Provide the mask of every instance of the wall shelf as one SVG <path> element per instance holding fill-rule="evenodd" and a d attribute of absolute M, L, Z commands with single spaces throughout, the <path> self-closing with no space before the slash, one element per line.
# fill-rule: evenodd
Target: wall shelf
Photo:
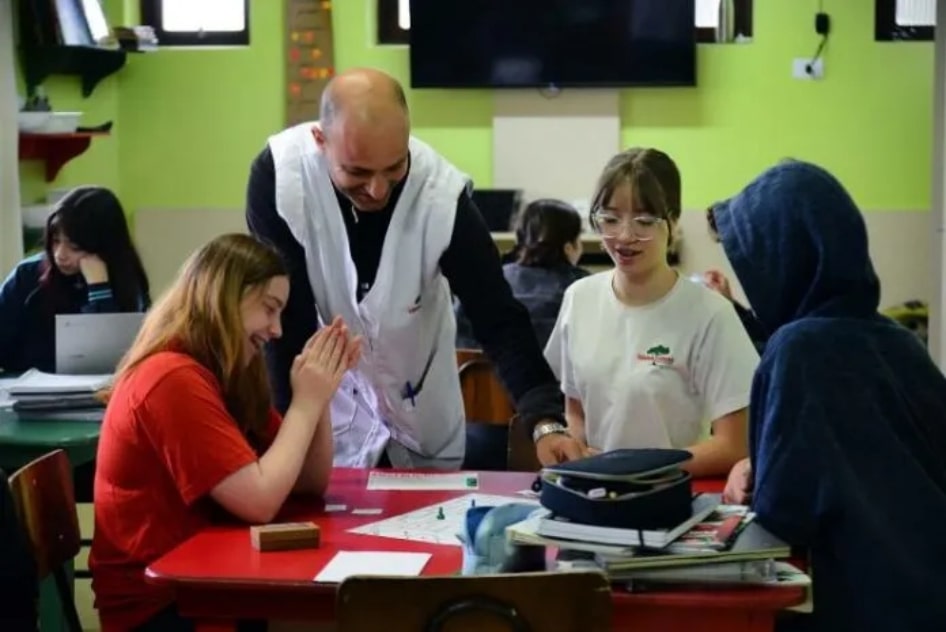
<path fill-rule="evenodd" d="M 83 96 L 88 98 L 101 80 L 119 70 L 125 64 L 126 55 L 125 51 L 89 46 L 30 46 L 24 47 L 21 54 L 25 80 L 29 94 L 33 94 L 35 88 L 51 75 L 78 75 L 81 79 Z"/>
<path fill-rule="evenodd" d="M 73 133 L 46 134 L 20 133 L 19 138 L 19 160 L 45 160 L 45 178 L 47 182 L 53 181 L 63 166 L 73 158 L 86 151 L 94 137 L 108 135 L 102 132 L 77 132 Z"/>
<path fill-rule="evenodd" d="M 28 95 L 32 96 L 45 79 L 51 75 L 72 75 L 81 77 L 82 95 L 88 98 L 101 80 L 117 71 L 126 63 L 126 53 L 122 50 L 96 46 L 91 37 L 87 24 L 78 24 L 76 14 L 61 15 L 61 2 L 20 2 L 18 7 L 20 39 L 19 56 Z M 70 3 L 80 7 L 82 3 Z"/>

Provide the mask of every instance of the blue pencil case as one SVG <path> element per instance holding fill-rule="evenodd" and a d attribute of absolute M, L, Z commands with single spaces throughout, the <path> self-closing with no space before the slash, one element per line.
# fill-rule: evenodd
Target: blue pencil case
<path fill-rule="evenodd" d="M 690 518 L 692 511 L 691 475 L 680 467 L 693 457 L 689 451 L 672 449 L 620 449 L 544 468 L 541 473 L 540 503 L 555 515 L 577 523 L 640 530 L 656 530 L 672 528 Z"/>

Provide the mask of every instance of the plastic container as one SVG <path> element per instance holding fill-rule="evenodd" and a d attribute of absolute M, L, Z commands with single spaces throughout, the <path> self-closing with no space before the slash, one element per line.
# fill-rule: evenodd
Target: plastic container
<path fill-rule="evenodd" d="M 42 133 L 54 134 L 63 133 L 74 133 L 78 126 L 82 112 L 52 112 L 51 117 L 47 122 Z"/>
<path fill-rule="evenodd" d="M 46 127 L 52 119 L 52 112 L 44 111 L 22 111 L 17 113 L 17 118 L 19 131 L 30 133 L 39 133 L 44 132 Z"/>
<path fill-rule="evenodd" d="M 21 207 L 22 222 L 25 228 L 36 228 L 41 229 L 45 227 L 47 218 L 52 211 L 54 207 L 50 205 L 33 205 Z"/>

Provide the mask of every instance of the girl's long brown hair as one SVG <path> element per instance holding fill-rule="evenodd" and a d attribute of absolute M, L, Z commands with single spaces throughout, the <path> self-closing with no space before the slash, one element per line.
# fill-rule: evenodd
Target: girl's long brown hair
<path fill-rule="evenodd" d="M 118 366 L 115 383 L 154 353 L 171 350 L 187 354 L 213 373 L 219 381 L 227 409 L 251 444 L 259 449 L 269 415 L 271 396 L 263 358 L 257 353 L 248 365 L 245 360 L 247 342 L 241 315 L 241 302 L 248 292 L 260 291 L 273 277 L 288 275 L 284 261 L 274 249 L 250 236 L 242 234 L 226 234 L 216 238 L 194 253 L 184 265 L 175 281 L 148 313 L 133 344 Z"/>

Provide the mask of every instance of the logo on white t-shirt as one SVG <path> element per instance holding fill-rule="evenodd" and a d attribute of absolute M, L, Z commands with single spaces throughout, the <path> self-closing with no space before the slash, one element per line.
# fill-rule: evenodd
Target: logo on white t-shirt
<path fill-rule="evenodd" d="M 669 347 L 660 344 L 649 347 L 644 353 L 638 353 L 637 357 L 639 360 L 651 362 L 654 366 L 672 366 L 674 360 Z"/>

